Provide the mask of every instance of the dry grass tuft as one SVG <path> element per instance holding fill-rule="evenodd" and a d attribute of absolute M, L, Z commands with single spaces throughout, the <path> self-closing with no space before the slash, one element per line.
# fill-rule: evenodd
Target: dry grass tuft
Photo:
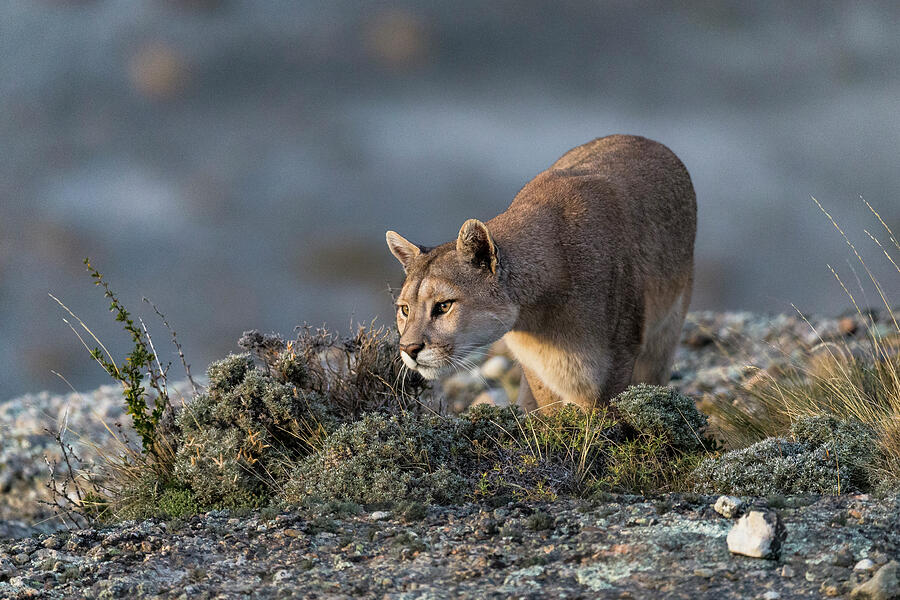
<path fill-rule="evenodd" d="M 862 255 L 834 219 L 819 202 L 813 199 L 846 242 L 883 306 L 878 310 L 862 309 L 855 295 L 834 268 L 828 267 L 853 305 L 864 331 L 839 340 L 826 340 L 810 325 L 818 340 L 801 358 L 775 370 L 761 371 L 745 385 L 744 390 L 754 401 L 750 411 L 719 403 L 704 407 L 714 415 L 717 428 L 729 447 L 741 447 L 768 437 L 786 435 L 794 423 L 805 417 L 829 416 L 845 421 L 860 423 L 873 431 L 877 440 L 878 457 L 869 468 L 874 480 L 882 482 L 900 481 L 900 325 L 885 288 L 875 277 Z M 890 243 L 885 245 L 869 231 L 865 232 L 900 275 L 900 266 L 894 254 L 900 253 L 900 244 L 893 232 L 871 205 L 863 200 L 883 228 Z M 867 295 L 862 283 L 857 279 L 861 298 Z"/>

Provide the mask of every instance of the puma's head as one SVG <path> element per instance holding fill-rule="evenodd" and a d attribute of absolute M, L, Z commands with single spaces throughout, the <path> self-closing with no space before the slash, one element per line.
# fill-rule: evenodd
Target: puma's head
<path fill-rule="evenodd" d="M 499 274 L 501 257 L 490 233 L 484 223 L 472 218 L 462 226 L 456 241 L 431 249 L 413 244 L 393 231 L 387 231 L 386 238 L 390 250 L 404 267 L 406 279 L 396 303 L 401 355 L 405 364 L 428 379 L 434 379 L 454 369 L 467 368 L 466 357 L 473 351 L 496 341 L 512 328 L 518 316 L 519 309 L 506 292 Z"/>

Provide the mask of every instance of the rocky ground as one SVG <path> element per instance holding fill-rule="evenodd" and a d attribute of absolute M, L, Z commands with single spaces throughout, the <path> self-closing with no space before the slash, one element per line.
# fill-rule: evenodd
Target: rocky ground
<path fill-rule="evenodd" d="M 846 595 L 863 585 L 891 559 L 900 556 L 900 502 L 875 502 L 865 497 L 820 498 L 769 503 L 781 514 L 787 534 L 779 559 L 762 559 L 731 555 L 725 540 L 733 522 L 715 512 L 710 497 L 673 497 L 661 498 L 621 497 L 598 503 L 509 504 L 498 508 L 470 505 L 451 508 L 433 507 L 405 518 L 382 510 L 346 516 L 303 510 L 274 514 L 235 515 L 216 511 L 181 522 L 148 521 L 0 542 L 0 596 L 14 598 L 241 598 L 592 598 L 814 598 Z M 882 591 L 891 593 L 889 581 Z"/>
<path fill-rule="evenodd" d="M 746 508 L 779 515 L 784 531 L 782 549 L 767 559 L 732 555 L 726 539 L 738 515 L 726 518 L 713 509 L 716 497 L 684 496 L 613 496 L 593 502 L 563 500 L 552 503 L 413 507 L 402 514 L 370 507 L 331 505 L 282 512 L 210 513 L 182 521 L 128 522 L 111 528 L 59 531 L 61 523 L 37 503 L 43 495 L 48 470 L 42 456 L 58 457 L 56 442 L 44 429 L 66 425 L 68 438 L 87 463 L 117 446 L 106 427 L 122 421 L 118 389 L 104 387 L 90 394 L 57 396 L 39 393 L 0 404 L 0 598 L 162 597 L 167 598 L 307 597 L 438 598 L 493 597 L 713 598 L 900 597 L 895 560 L 900 560 L 900 500 L 857 496 L 794 498 L 744 498 Z M 693 313 L 678 352 L 674 385 L 699 399 L 741 403 L 740 383 L 825 341 L 862 339 L 865 327 L 860 318 L 811 319 L 815 334 L 800 316 L 767 317 L 745 313 Z M 500 351 L 475 371 L 453 377 L 442 386 L 448 409 L 457 409 L 471 397 L 503 404 L 515 392 L 516 368 Z"/>

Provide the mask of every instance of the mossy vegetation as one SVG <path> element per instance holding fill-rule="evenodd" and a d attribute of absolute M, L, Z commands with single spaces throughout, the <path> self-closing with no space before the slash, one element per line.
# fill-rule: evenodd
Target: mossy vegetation
<path fill-rule="evenodd" d="M 707 417 L 698 411 L 693 400 L 671 388 L 642 384 L 632 386 L 613 400 L 612 405 L 619 410 L 624 421 L 637 431 L 658 441 L 662 445 L 683 452 L 694 452 L 704 450 L 708 444 L 704 434 L 707 424 Z"/>
<path fill-rule="evenodd" d="M 707 422 L 691 399 L 670 388 L 644 385 L 629 388 L 603 409 L 586 412 L 570 405 L 551 412 L 525 415 L 517 408 L 479 405 L 460 416 L 443 416 L 424 410 L 418 400 L 423 384 L 392 392 L 389 383 L 403 380 L 395 362 L 379 358 L 394 350 L 374 346 L 394 343 L 380 331 L 364 330 L 349 341 L 307 333 L 291 343 L 274 336 L 245 335 L 241 342 L 250 352 L 227 357 L 210 365 L 208 388 L 181 407 L 163 435 L 172 457 L 165 468 L 142 469 L 111 501 L 116 518 L 158 515 L 171 519 L 214 508 L 240 509 L 282 505 L 389 506 L 400 513 L 425 514 L 428 505 L 471 501 L 548 500 L 563 496 L 602 496 L 608 492 L 655 493 L 688 491 L 742 494 L 840 493 L 871 488 L 874 432 L 862 423 L 823 417 L 797 419 L 788 437 L 768 439 L 746 449 L 721 454 L 707 433 Z M 360 348 L 369 348 L 367 363 L 354 353 Z"/>
<path fill-rule="evenodd" d="M 500 499 L 540 500 L 608 491 L 656 491 L 682 489 L 686 465 L 695 465 L 712 447 L 704 434 L 705 420 L 690 400 L 668 388 L 639 387 L 628 391 L 613 402 L 622 417 L 616 420 L 608 410 L 582 411 L 573 406 L 525 416 L 517 407 L 501 408 L 481 405 L 460 416 L 442 416 L 416 408 L 408 389 L 404 401 L 392 406 L 384 401 L 379 385 L 342 386 L 338 402 L 328 394 L 329 360 L 337 359 L 338 369 L 360 369 L 359 358 L 351 354 L 360 347 L 371 347 L 363 336 L 381 336 L 380 331 L 360 334 L 350 343 L 328 344 L 324 351 L 307 352 L 309 340 L 321 341 L 320 335 L 286 345 L 275 336 L 244 335 L 243 343 L 257 354 L 232 355 L 208 367 L 209 387 L 179 410 L 166 437 L 173 449 L 170 468 L 150 470 L 131 480 L 114 513 L 123 518 L 157 514 L 172 518 L 212 508 L 234 508 L 319 502 L 358 505 L 410 505 L 420 514 L 428 504 Z M 384 383 L 397 373 L 369 371 L 370 376 Z M 393 361 L 374 361 L 368 365 L 395 368 Z M 336 358 L 334 347 L 348 355 Z"/>
<path fill-rule="evenodd" d="M 265 502 L 273 485 L 284 479 L 286 470 L 311 451 L 321 446 L 328 432 L 335 429 L 338 420 L 329 410 L 320 394 L 266 374 L 255 367 L 249 354 L 231 356 L 209 366 L 209 388 L 180 410 L 176 419 L 178 444 L 173 466 L 174 481 L 180 486 L 192 489 L 197 502 L 205 506 L 235 506 Z"/>

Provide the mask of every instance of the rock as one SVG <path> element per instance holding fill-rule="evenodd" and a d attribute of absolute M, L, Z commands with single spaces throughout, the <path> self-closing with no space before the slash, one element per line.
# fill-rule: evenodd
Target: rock
<path fill-rule="evenodd" d="M 853 570 L 862 572 L 871 571 L 875 569 L 875 563 L 871 559 L 865 558 L 856 563 Z"/>
<path fill-rule="evenodd" d="M 831 564 L 836 566 L 848 568 L 854 564 L 855 560 L 853 554 L 848 547 L 843 547 L 835 552 L 834 556 L 832 557 Z"/>
<path fill-rule="evenodd" d="M 820 585 L 820 592 L 828 597 L 834 597 L 840 595 L 841 591 L 841 586 L 837 581 L 833 580 L 827 580 Z"/>
<path fill-rule="evenodd" d="M 13 563 L 12 561 L 4 557 L 0 557 L 0 580 L 8 579 L 15 575 L 18 571 L 17 567 Z"/>
<path fill-rule="evenodd" d="M 858 329 L 858 325 L 855 319 L 851 317 L 843 317 L 838 323 L 838 328 L 841 334 L 845 336 L 849 336 L 855 334 Z"/>
<path fill-rule="evenodd" d="M 371 520 L 376 521 L 385 520 L 390 518 L 391 513 L 386 511 L 376 511 L 370 514 Z"/>
<path fill-rule="evenodd" d="M 682 339 L 682 343 L 687 346 L 696 349 L 703 348 L 711 344 L 715 341 L 714 337 L 709 333 L 695 329 L 695 330 L 686 332 Z"/>
<path fill-rule="evenodd" d="M 486 390 L 477 396 L 470 406 L 471 407 L 484 404 L 503 408 L 510 406 L 510 401 L 508 396 L 504 389 L 500 388 L 496 388 L 492 389 Z"/>
<path fill-rule="evenodd" d="M 851 599 L 870 600 L 890 600 L 900 598 L 900 563 L 894 560 L 892 560 L 880 568 L 871 579 L 857 586 L 851 591 Z"/>
<path fill-rule="evenodd" d="M 743 502 L 740 498 L 733 496 L 721 495 L 717 500 L 714 506 L 714 510 L 719 514 L 727 518 L 733 518 L 739 516 L 743 508 Z"/>
<path fill-rule="evenodd" d="M 779 600 L 781 596 L 779 592 L 773 590 L 769 590 L 762 595 L 763 600 Z"/>
<path fill-rule="evenodd" d="M 784 527 L 777 513 L 771 512 L 751 511 L 739 519 L 727 536 L 727 544 L 730 552 L 747 556 L 759 558 L 777 558 L 785 535 Z"/>
<path fill-rule="evenodd" d="M 489 358 L 481 367 L 481 375 L 488 379 L 498 380 L 504 377 L 508 371 L 511 365 L 511 361 L 504 356 L 498 356 L 500 355 Z"/>
<path fill-rule="evenodd" d="M 795 569 L 790 565 L 784 565 L 780 571 L 780 575 L 785 578 L 793 578 L 796 574 Z"/>

